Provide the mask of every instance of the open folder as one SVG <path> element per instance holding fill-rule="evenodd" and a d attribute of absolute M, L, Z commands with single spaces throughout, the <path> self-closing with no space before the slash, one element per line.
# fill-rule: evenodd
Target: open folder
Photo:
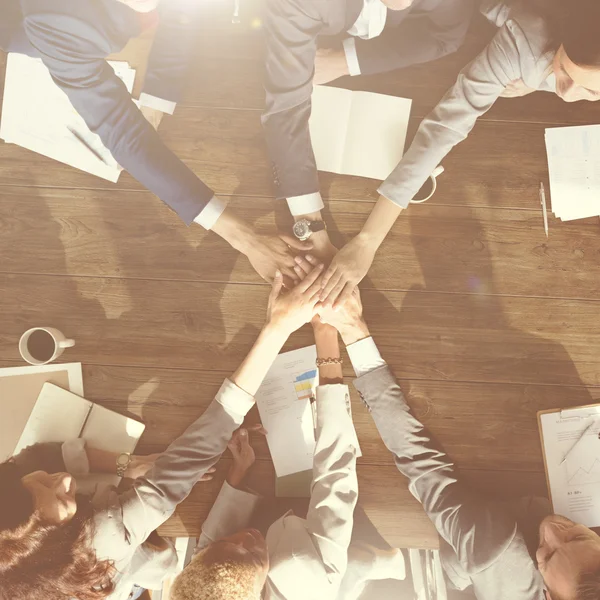
<path fill-rule="evenodd" d="M 325 86 L 315 86 L 313 90 L 311 115 L 309 123 L 311 139 L 317 167 L 319 170 L 383 180 L 387 177 L 400 161 L 403 155 L 412 101 L 408 99 L 368 92 L 353 91 Z"/>
<path fill-rule="evenodd" d="M 554 512 L 589 527 L 600 527 L 600 404 L 579 407 L 538 412 L 538 421 L 549 492 Z"/>

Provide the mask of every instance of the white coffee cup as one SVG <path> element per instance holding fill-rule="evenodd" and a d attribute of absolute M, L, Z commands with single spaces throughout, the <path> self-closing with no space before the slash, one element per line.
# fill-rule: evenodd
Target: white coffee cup
<path fill-rule="evenodd" d="M 409 202 L 412 204 L 416 204 L 423 203 L 430 199 L 434 194 L 437 188 L 437 177 L 444 172 L 444 167 L 441 165 L 439 165 L 428 178 L 431 182 L 431 192 L 424 198 L 417 199 L 413 199 Z"/>
<path fill-rule="evenodd" d="M 75 345 L 74 340 L 66 338 L 58 329 L 47 327 L 37 327 L 27 330 L 21 337 L 19 343 L 19 350 L 23 359 L 29 363 L 37 366 L 47 364 L 55 360 L 63 353 L 65 349 Z"/>

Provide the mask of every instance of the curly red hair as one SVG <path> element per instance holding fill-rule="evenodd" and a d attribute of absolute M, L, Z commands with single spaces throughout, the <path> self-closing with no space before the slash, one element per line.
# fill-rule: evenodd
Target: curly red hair
<path fill-rule="evenodd" d="M 22 484 L 19 469 L 10 461 L 0 465 L 0 596 L 12 600 L 65 600 L 75 598 L 79 600 L 103 600 L 115 589 L 111 579 L 115 569 L 109 561 L 98 561 L 91 544 L 93 529 L 93 511 L 89 502 L 78 498 L 78 509 L 74 518 L 65 524 L 56 525 L 44 523 L 35 510 L 33 498 Z"/>

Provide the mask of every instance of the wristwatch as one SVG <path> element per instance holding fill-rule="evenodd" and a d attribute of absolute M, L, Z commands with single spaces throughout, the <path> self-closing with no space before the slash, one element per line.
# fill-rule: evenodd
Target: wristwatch
<path fill-rule="evenodd" d="M 121 478 L 125 476 L 125 472 L 126 472 L 132 460 L 130 453 L 125 452 L 118 455 L 116 461 L 116 469 L 117 475 Z"/>
<path fill-rule="evenodd" d="M 293 233 L 300 241 L 304 241 L 310 238 L 314 232 L 326 230 L 326 226 L 324 221 L 310 221 L 307 219 L 301 219 L 294 224 L 293 229 Z"/>

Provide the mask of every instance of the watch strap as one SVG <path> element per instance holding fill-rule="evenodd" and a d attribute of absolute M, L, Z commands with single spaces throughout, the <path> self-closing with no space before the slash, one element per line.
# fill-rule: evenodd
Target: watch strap
<path fill-rule="evenodd" d="M 310 228 L 312 232 L 316 232 L 321 231 L 326 229 L 326 225 L 324 221 L 310 221 Z"/>

